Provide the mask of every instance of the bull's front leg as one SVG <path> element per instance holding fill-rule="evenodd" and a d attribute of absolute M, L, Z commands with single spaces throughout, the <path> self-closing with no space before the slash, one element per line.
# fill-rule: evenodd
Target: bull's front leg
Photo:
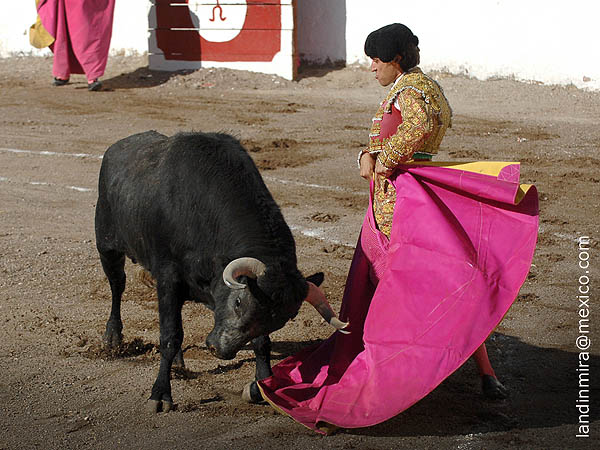
<path fill-rule="evenodd" d="M 181 296 L 177 295 L 178 290 L 175 284 L 171 282 L 161 283 L 159 280 L 158 287 L 160 331 L 160 350 L 161 356 L 159 372 L 155 382 L 152 388 L 151 396 L 148 402 L 150 411 L 155 412 L 169 412 L 173 406 L 173 401 L 171 391 L 170 375 L 173 362 L 177 355 L 181 353 L 181 347 L 183 340 L 183 331 L 181 314 L 183 303 Z"/>
<path fill-rule="evenodd" d="M 124 269 L 125 261 L 125 256 L 115 251 L 105 251 L 100 253 L 100 257 L 103 269 L 110 284 L 112 296 L 112 303 L 110 315 L 103 338 L 103 342 L 106 348 L 110 350 L 114 350 L 118 349 L 122 342 L 122 331 L 123 327 L 121 317 L 121 301 L 126 283 L 126 277 Z"/>
<path fill-rule="evenodd" d="M 245 386 L 241 397 L 246 401 L 252 403 L 259 403 L 264 400 L 261 394 L 256 381 L 267 378 L 272 375 L 271 364 L 271 342 L 269 336 L 265 335 L 256 338 L 252 340 L 252 344 L 256 359 L 256 369 L 255 380 L 249 383 Z"/>

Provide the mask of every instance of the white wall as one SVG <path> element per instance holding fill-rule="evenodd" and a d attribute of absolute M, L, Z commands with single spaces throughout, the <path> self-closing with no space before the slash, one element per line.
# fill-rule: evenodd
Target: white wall
<path fill-rule="evenodd" d="M 573 84 L 579 87 L 600 90 L 600 38 L 597 29 L 597 23 L 600 16 L 600 2 L 589 0 L 572 0 L 568 3 L 543 0 L 433 0 L 426 2 L 411 2 L 400 0 L 297 0 L 298 51 L 304 58 L 322 62 L 328 58 L 334 61 L 345 58 L 348 63 L 368 63 L 363 51 L 364 40 L 370 31 L 392 22 L 401 22 L 409 26 L 421 41 L 421 66 L 426 70 L 438 69 L 482 78 L 510 76 L 522 80 L 534 80 L 550 84 Z M 113 36 L 111 50 L 144 53 L 148 48 L 148 20 L 149 0 L 117 0 Z M 0 57 L 16 54 L 43 54 L 48 52 L 34 49 L 29 45 L 27 30 L 35 20 L 35 0 L 14 0 L 4 5 L 0 19 Z"/>
<path fill-rule="evenodd" d="M 348 63 L 367 61 L 363 51 L 364 41 L 369 32 L 389 23 L 400 22 L 410 27 L 420 40 L 421 66 L 426 70 L 439 69 L 481 78 L 512 76 L 520 80 L 535 80 L 550 84 L 574 84 L 579 87 L 600 90 L 600 38 L 598 32 L 598 22 L 600 15 L 600 2 L 589 0 L 572 0 L 568 2 L 556 2 L 545 0 L 431 0 L 422 3 L 425 9 L 419 3 L 399 0 L 347 0 L 346 43 Z"/>
<path fill-rule="evenodd" d="M 296 49 L 302 61 L 311 61 L 322 63 L 328 61 L 335 62 L 346 59 L 346 3 L 353 3 L 346 0 L 296 0 L 296 30 L 297 42 Z"/>
<path fill-rule="evenodd" d="M 52 53 L 47 49 L 39 50 L 30 45 L 28 32 L 29 28 L 36 20 L 36 13 L 35 0 L 11 0 L 10 4 L 5 4 L 10 0 L 2 0 L 2 12 L 0 16 L 0 57 L 5 57 L 13 55 L 47 55 Z M 116 0 L 111 47 L 111 52 L 143 53 L 147 51 L 148 45 L 148 14 L 151 4 L 149 0 Z"/>
<path fill-rule="evenodd" d="M 136 53 L 143 54 L 148 51 L 148 40 L 149 36 L 148 25 L 149 21 L 148 16 L 151 6 L 150 0 L 116 0 L 113 28 L 113 32 L 111 42 L 111 51 L 116 52 L 124 51 L 127 53 Z"/>

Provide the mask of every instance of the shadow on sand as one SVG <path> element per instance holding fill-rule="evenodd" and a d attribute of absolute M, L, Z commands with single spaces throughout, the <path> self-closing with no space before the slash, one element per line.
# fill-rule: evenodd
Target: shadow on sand
<path fill-rule="evenodd" d="M 103 90 L 108 91 L 142 88 L 149 88 L 158 86 L 167 82 L 173 77 L 190 73 L 194 70 L 165 71 L 153 70 L 146 66 L 138 68 L 134 72 L 125 73 L 103 80 Z"/>
<path fill-rule="evenodd" d="M 556 427 L 562 425 L 571 425 L 576 429 L 579 418 L 575 403 L 581 388 L 579 374 L 576 370 L 579 366 L 578 353 L 557 349 L 537 347 L 526 343 L 515 337 L 494 333 L 486 343 L 491 360 L 500 381 L 508 388 L 510 395 L 508 399 L 500 401 L 490 401 L 484 398 L 481 392 L 480 379 L 474 362 L 468 361 L 427 396 L 399 415 L 380 424 L 368 428 L 339 430 L 346 434 L 372 436 L 405 437 L 412 436 L 454 436 L 524 429 Z M 274 364 L 308 346 L 316 344 L 318 340 L 298 342 L 272 342 L 272 358 Z M 591 374 L 600 372 L 600 356 L 590 355 L 587 380 L 590 400 L 598 392 L 591 389 Z M 590 407 L 590 422 L 600 419 L 600 412 Z M 236 369 L 240 363 L 233 363 L 231 369 Z M 226 365 L 219 370 L 229 370 Z"/>
<path fill-rule="evenodd" d="M 528 344 L 515 337 L 494 333 L 486 344 L 497 376 L 510 392 L 509 398 L 501 401 L 489 401 L 482 397 L 479 376 L 474 362 L 468 361 L 427 396 L 407 410 L 387 421 L 372 427 L 344 431 L 350 434 L 374 436 L 445 436 L 464 435 L 523 429 L 556 427 L 562 425 L 572 425 L 576 431 L 579 417 L 575 404 L 579 394 L 578 353 L 556 349 L 536 347 Z M 590 360 L 585 362 L 589 367 L 589 374 L 597 373 L 600 368 L 600 357 L 590 354 Z M 600 419 L 600 412 L 590 409 L 590 422 Z M 588 381 L 589 399 L 595 396 Z"/>

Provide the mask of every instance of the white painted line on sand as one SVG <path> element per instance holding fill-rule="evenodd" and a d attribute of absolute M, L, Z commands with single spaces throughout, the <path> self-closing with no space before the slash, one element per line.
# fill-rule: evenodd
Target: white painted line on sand
<path fill-rule="evenodd" d="M 354 247 L 354 243 L 346 242 L 342 241 L 328 237 L 328 231 L 324 229 L 318 229 L 306 228 L 301 226 L 289 224 L 290 230 L 298 232 L 305 236 L 332 244 L 345 246 L 350 247 Z"/>
<path fill-rule="evenodd" d="M 47 156 L 54 156 L 69 157 L 84 158 L 101 159 L 104 157 L 101 155 L 95 155 L 83 153 L 68 153 L 45 151 L 38 151 L 17 149 L 5 148 L 0 148 L 0 152 L 20 154 L 29 154 Z"/>
<path fill-rule="evenodd" d="M 263 179 L 266 181 L 276 182 L 281 184 L 288 185 L 299 186 L 308 188 L 339 192 L 343 192 L 358 195 L 367 195 L 367 191 L 357 191 L 337 186 L 331 186 L 312 183 L 306 183 L 295 180 L 289 180 L 267 175 L 263 175 Z M 45 151 L 40 151 L 4 148 L 0 148 L 0 152 L 19 154 L 28 154 L 44 156 L 72 157 L 79 158 L 88 158 L 102 160 L 104 155 L 97 155 L 82 153 L 68 153 Z"/>
<path fill-rule="evenodd" d="M 331 186 L 300 182 L 301 181 L 283 179 L 267 175 L 263 176 L 264 181 L 275 182 L 286 185 L 300 186 L 308 188 L 340 192 L 344 192 L 359 195 L 367 195 L 366 192 L 349 189 L 338 186 Z M 103 155 L 97 155 L 82 153 L 66 153 L 46 151 L 20 150 L 20 149 L 0 148 L 0 152 L 20 154 L 31 154 L 45 156 L 74 157 L 79 158 L 103 159 Z M 308 229 L 297 226 L 290 226 L 291 229 L 297 231 L 306 236 L 340 245 L 352 245 L 347 243 L 332 239 L 322 236 L 327 232 L 314 229 Z M 577 241 L 577 236 L 569 234 L 555 232 L 551 234 L 562 239 L 573 241 Z M 60 186 L 60 187 L 81 192 L 94 192 L 95 189 L 73 186 Z M 37 185 L 58 186 L 50 183 L 38 182 L 25 182 L 26 184 Z M 8 178 L 0 177 L 0 182 L 11 182 Z M 539 229 L 540 234 L 545 231 L 541 225 Z"/>
<path fill-rule="evenodd" d="M 95 189 L 76 186 L 62 185 L 47 182 L 35 181 L 18 181 L 12 180 L 6 177 L 0 176 L 0 182 L 19 183 L 27 185 L 38 186 L 42 186 L 57 187 L 76 191 L 81 192 L 95 192 Z"/>
<path fill-rule="evenodd" d="M 367 195 L 367 191 L 357 191 L 350 189 L 345 188 L 338 186 L 332 186 L 322 185 L 311 183 L 306 183 L 294 180 L 290 180 L 282 179 L 266 175 L 262 176 L 266 181 L 270 181 L 297 186 L 305 187 L 324 190 L 349 193 L 359 195 Z"/>
<path fill-rule="evenodd" d="M 567 233 L 557 232 L 552 232 L 551 235 L 559 238 L 564 240 L 568 240 L 574 242 L 578 242 L 579 238 L 577 235 Z M 548 232 L 547 231 L 546 227 L 542 224 L 540 224 L 538 228 L 538 235 L 544 233 Z"/>
<path fill-rule="evenodd" d="M 291 230 L 299 233 L 305 236 L 319 240 L 331 244 L 353 247 L 353 244 L 328 237 L 328 231 L 323 229 L 313 229 L 287 223 Z M 19 183 L 27 185 L 55 187 L 73 190 L 79 192 L 96 192 L 96 189 L 82 187 L 65 185 L 58 185 L 53 183 L 37 181 L 15 181 L 3 176 L 0 176 L 0 182 L 15 183 Z"/>

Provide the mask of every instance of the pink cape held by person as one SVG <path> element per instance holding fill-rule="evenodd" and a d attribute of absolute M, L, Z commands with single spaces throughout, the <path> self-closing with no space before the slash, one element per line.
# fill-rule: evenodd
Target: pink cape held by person
<path fill-rule="evenodd" d="M 339 317 L 350 324 L 345 328 L 350 334 L 336 332 L 326 340 L 285 359 L 274 367 L 272 376 L 258 383 L 263 397 L 277 409 L 309 428 L 322 433 L 337 427 L 354 428 L 376 425 L 400 413 L 427 395 L 469 358 L 500 322 L 514 301 L 528 273 L 535 249 L 538 227 L 538 196 L 534 186 L 520 184 L 520 164 L 510 162 L 478 162 L 466 163 L 418 162 L 401 165 L 390 180 L 398 190 L 390 240 L 376 229 L 371 203 L 367 211 L 349 272 Z"/>
<path fill-rule="evenodd" d="M 103 76 L 106 67 L 112 31 L 115 0 L 97 0 L 93 1 L 79 0 L 40 0 L 37 5 L 38 14 L 45 29 L 55 40 L 50 47 L 54 54 L 53 76 L 65 80 L 69 79 L 70 74 L 85 74 L 90 81 Z"/>

